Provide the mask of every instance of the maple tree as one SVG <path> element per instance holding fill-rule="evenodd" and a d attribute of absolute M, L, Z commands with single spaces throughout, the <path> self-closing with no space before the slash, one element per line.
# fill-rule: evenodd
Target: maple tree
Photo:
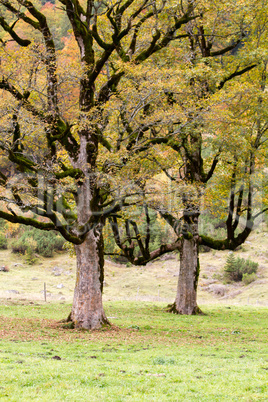
<path fill-rule="evenodd" d="M 128 198 L 135 190 L 135 185 L 130 192 L 123 185 L 118 194 L 118 183 L 114 182 L 113 170 L 124 158 L 124 153 L 121 149 L 122 133 L 114 132 L 111 123 L 115 117 L 113 110 L 113 98 L 132 82 L 126 73 L 129 69 L 137 69 L 155 54 L 186 33 L 181 29 L 190 21 L 199 18 L 192 1 L 175 2 L 140 0 L 96 1 L 61 0 L 54 9 L 54 22 L 44 14 L 48 11 L 39 3 L 26 0 L 1 0 L 0 24 L 2 28 L 1 37 L 1 133 L 0 148 L 15 168 L 17 174 L 10 176 L 1 170 L 0 177 L 1 193 L 0 200 L 1 204 L 0 217 L 14 223 L 20 223 L 41 229 L 58 231 L 67 240 L 75 245 L 77 264 L 77 273 L 72 310 L 69 318 L 76 327 L 94 329 L 108 323 L 102 306 L 103 260 L 103 242 L 102 231 L 105 219 L 115 213 L 128 203 Z M 56 47 L 52 31 L 57 23 L 57 15 L 62 13 L 67 16 L 78 51 L 73 75 L 67 57 L 61 53 L 60 46 Z M 131 136 L 125 147 L 130 152 L 135 142 Z M 75 92 L 70 96 L 65 92 L 73 86 Z M 65 58 L 65 66 L 57 64 Z M 128 129 L 124 124 L 120 127 L 124 132 Z M 123 171 L 124 162 L 118 169 Z"/>
<path fill-rule="evenodd" d="M 215 249 L 235 249 L 247 239 L 260 215 L 267 210 L 267 197 L 257 204 L 260 192 L 256 194 L 260 182 L 255 175 L 263 176 L 263 170 L 267 160 L 267 100 L 266 89 L 267 69 L 266 2 L 242 2 L 218 4 L 207 2 L 195 2 L 196 9 L 202 17 L 187 23 L 185 27 L 186 36 L 171 45 L 173 52 L 160 60 L 154 55 L 154 65 L 165 64 L 165 73 L 161 72 L 161 77 L 170 75 L 161 88 L 166 94 L 165 110 L 151 102 L 146 115 L 140 113 L 140 120 L 129 113 L 121 113 L 122 122 L 135 143 L 132 151 L 148 162 L 141 175 L 145 209 L 153 208 L 167 221 L 177 235 L 176 245 L 180 253 L 180 271 L 176 299 L 169 311 L 181 314 L 197 314 L 201 312 L 197 304 L 196 292 L 199 273 L 199 246 L 203 245 Z M 134 264 L 142 264 L 157 257 L 150 250 L 150 215 L 146 212 L 147 231 L 142 234 L 133 219 L 110 218 L 117 245 L 123 254 Z M 205 201 L 203 208 L 208 208 L 221 219 L 226 230 L 226 238 L 220 240 L 200 232 L 199 225 L 203 196 Z M 159 115 L 159 124 L 149 131 L 146 127 L 145 117 L 151 113 Z M 169 180 L 158 186 L 147 172 L 151 169 L 153 175 L 162 170 Z M 262 192 L 268 191 L 266 185 L 262 178 Z M 148 83 L 148 77 L 139 79 L 139 89 L 143 80 Z M 139 104 L 139 91 L 136 101 L 136 111 Z M 170 115 L 176 116 L 177 120 L 169 120 Z M 156 68 L 152 74 L 158 78 Z M 165 245 L 163 251 L 169 246 Z"/>

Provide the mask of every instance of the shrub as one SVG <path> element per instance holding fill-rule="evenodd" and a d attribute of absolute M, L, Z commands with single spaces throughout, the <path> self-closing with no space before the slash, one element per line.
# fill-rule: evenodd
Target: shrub
<path fill-rule="evenodd" d="M 7 240 L 5 236 L 6 235 L 4 235 L 0 233 L 0 249 L 7 249 L 7 244 L 8 246 L 7 242 Z"/>
<path fill-rule="evenodd" d="M 37 253 L 45 257 L 52 257 L 55 250 L 63 250 L 63 248 L 65 241 L 61 236 L 53 232 L 46 232 L 39 230 L 35 228 L 26 228 L 23 232 L 17 239 L 13 240 L 11 244 L 12 252 L 24 254 L 27 253 L 31 260 L 33 256 L 33 253 Z"/>
<path fill-rule="evenodd" d="M 54 242 L 54 249 L 58 251 L 60 251 L 64 250 L 65 239 L 61 236 L 59 235 L 55 235 Z"/>
<path fill-rule="evenodd" d="M 30 265 L 33 265 L 37 260 L 37 258 L 35 254 L 35 251 L 37 247 L 37 243 L 34 239 L 30 238 L 28 240 L 28 244 L 25 255 L 26 262 Z"/>
<path fill-rule="evenodd" d="M 246 274 L 243 274 L 242 280 L 245 285 L 248 285 L 257 279 L 257 277 L 256 273 L 251 273 L 253 274 L 244 273 Z"/>
<path fill-rule="evenodd" d="M 13 253 L 16 253 L 25 254 L 27 247 L 27 245 L 23 239 L 19 238 L 18 239 L 14 239 L 11 243 L 11 248 Z"/>
<path fill-rule="evenodd" d="M 29 247 L 28 247 L 25 254 L 25 259 L 28 264 L 31 265 L 35 264 L 37 261 L 38 260 L 36 254 L 35 254 L 33 249 Z"/>
<path fill-rule="evenodd" d="M 258 263 L 256 263 L 248 259 L 246 260 L 243 258 L 238 258 L 240 257 L 235 258 L 233 253 L 230 253 L 227 258 L 226 263 L 224 269 L 226 279 L 233 281 L 242 281 L 244 273 L 245 274 L 255 274 L 257 271 L 258 267 Z"/>
<path fill-rule="evenodd" d="M 0 231 L 3 231 L 4 230 L 6 225 L 6 221 L 4 219 L 0 218 Z"/>

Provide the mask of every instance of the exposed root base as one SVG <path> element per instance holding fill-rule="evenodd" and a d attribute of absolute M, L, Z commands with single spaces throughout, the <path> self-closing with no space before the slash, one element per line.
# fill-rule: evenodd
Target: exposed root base
<path fill-rule="evenodd" d="M 202 311 L 198 306 L 195 307 L 191 313 L 184 313 L 183 311 L 179 311 L 177 308 L 175 301 L 174 303 L 167 306 L 166 311 L 170 313 L 181 315 L 205 315 Z"/>
<path fill-rule="evenodd" d="M 74 320 L 72 318 L 70 313 L 67 318 L 68 319 L 61 321 L 67 323 L 65 326 L 65 328 L 75 329 L 88 330 L 98 330 L 103 329 L 109 327 L 113 326 L 112 325 L 106 317 L 102 319 L 102 322 L 100 327 L 98 328 L 86 328 L 80 325 L 76 325 Z"/>
<path fill-rule="evenodd" d="M 71 312 L 70 312 L 66 320 L 66 322 L 71 322 L 72 321 L 71 316 Z"/>

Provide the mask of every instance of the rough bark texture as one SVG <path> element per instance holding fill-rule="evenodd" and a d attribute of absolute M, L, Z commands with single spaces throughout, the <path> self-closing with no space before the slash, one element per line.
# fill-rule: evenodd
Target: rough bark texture
<path fill-rule="evenodd" d="M 198 314 L 201 312 L 197 304 L 197 284 L 199 273 L 198 243 L 198 237 L 195 236 L 190 239 L 182 239 L 182 245 L 180 251 L 180 269 L 177 289 L 177 293 L 176 298 L 174 303 L 171 307 L 170 312 L 187 315 L 191 315 Z"/>
<path fill-rule="evenodd" d="M 94 329 L 98 329 L 109 323 L 105 315 L 102 303 L 102 293 L 104 269 L 104 256 L 102 230 L 103 224 L 98 217 L 96 194 L 96 177 L 94 172 L 95 158 L 97 151 L 97 144 L 94 143 L 94 133 L 84 129 L 80 133 L 80 148 L 77 162 L 73 162 L 75 166 L 83 171 L 85 176 L 83 182 L 78 183 L 76 200 L 77 204 L 77 216 L 80 230 L 86 232 L 86 236 L 83 243 L 75 246 L 77 265 L 76 280 L 72 310 L 70 318 L 75 328 Z M 90 143 L 92 152 L 88 155 L 87 148 Z"/>
<path fill-rule="evenodd" d="M 71 320 L 76 328 L 95 329 L 101 328 L 104 325 L 109 324 L 104 312 L 102 302 L 102 293 L 103 271 L 104 262 L 103 257 L 103 246 L 101 233 L 95 229 L 92 229 L 88 234 L 86 240 L 80 245 L 76 246 L 77 264 L 76 282 L 75 287 L 73 305 L 71 315 Z"/>
<path fill-rule="evenodd" d="M 180 253 L 180 270 L 179 274 L 176 298 L 174 303 L 171 307 L 169 311 L 177 314 L 192 315 L 202 313 L 197 304 L 197 288 L 199 273 L 199 232 L 198 232 L 199 208 L 198 201 L 192 202 L 189 197 L 185 196 L 184 199 L 184 207 L 181 232 L 181 240 L 179 249 Z"/>

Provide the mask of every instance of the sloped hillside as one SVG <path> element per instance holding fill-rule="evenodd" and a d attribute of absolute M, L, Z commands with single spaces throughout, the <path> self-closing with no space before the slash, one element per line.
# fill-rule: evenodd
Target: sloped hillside
<path fill-rule="evenodd" d="M 8 266 L 9 272 L 0 272 L 0 298 L 23 299 L 35 301 L 44 301 L 44 283 L 46 284 L 47 302 L 59 301 L 63 303 L 71 302 L 75 278 L 75 259 L 66 254 L 58 254 L 51 258 L 40 257 L 35 265 L 28 265 L 25 261 L 23 256 L 13 254 L 8 250 L 1 250 L 0 255 L 0 266 Z M 234 304 L 268 305 L 268 231 L 261 230 L 252 234 L 244 245 L 239 250 L 235 252 L 235 256 L 247 258 L 259 263 L 258 276 L 257 280 L 248 285 L 241 283 L 225 284 L 222 273 L 229 251 L 212 251 L 200 254 L 200 261 L 201 267 L 198 294 L 199 304 L 213 304 L 217 303 Z M 138 300 L 170 302 L 174 301 L 178 277 L 179 266 L 178 255 L 170 254 L 144 267 L 126 266 L 106 260 L 105 267 L 104 300 Z"/>

